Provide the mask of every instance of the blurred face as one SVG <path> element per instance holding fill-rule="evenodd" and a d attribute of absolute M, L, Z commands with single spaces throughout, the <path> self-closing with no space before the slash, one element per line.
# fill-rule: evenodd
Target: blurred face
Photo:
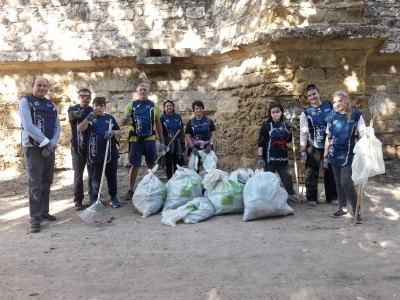
<path fill-rule="evenodd" d="M 339 112 L 346 112 L 348 104 L 348 100 L 343 98 L 340 96 L 335 96 L 333 99 L 333 104 Z"/>
<path fill-rule="evenodd" d="M 105 113 L 106 105 L 102 104 L 94 104 L 94 106 L 93 107 L 95 111 L 96 109 L 97 114 L 101 116 L 103 116 Z"/>
<path fill-rule="evenodd" d="M 272 108 L 271 111 L 271 115 L 274 122 L 279 122 L 281 118 L 282 113 L 280 109 L 281 108 L 275 107 L 277 108 Z"/>
<path fill-rule="evenodd" d="M 45 97 L 49 90 L 49 86 L 48 82 L 45 78 L 41 77 L 37 77 L 34 84 L 32 86 L 31 84 L 32 90 L 32 94 L 36 97 L 40 99 L 46 98 Z"/>
<path fill-rule="evenodd" d="M 200 106 L 195 105 L 194 112 L 195 116 L 197 119 L 201 119 L 203 117 L 204 109 Z"/>
<path fill-rule="evenodd" d="M 91 100 L 91 96 L 90 93 L 86 92 L 80 92 L 78 98 L 79 96 L 80 106 L 80 107 L 85 108 L 87 108 L 89 105 Z"/>
<path fill-rule="evenodd" d="M 167 102 L 164 107 L 165 110 L 168 115 L 172 115 L 173 114 L 174 106 L 172 103 L 168 102 Z"/>
<path fill-rule="evenodd" d="M 149 92 L 149 91 L 146 87 L 142 86 L 139 86 L 137 90 L 139 96 L 139 100 L 144 101 L 148 100 Z"/>
<path fill-rule="evenodd" d="M 311 106 L 317 107 L 321 105 L 320 95 L 319 94 L 317 90 L 311 90 L 307 92 L 307 96 Z"/>

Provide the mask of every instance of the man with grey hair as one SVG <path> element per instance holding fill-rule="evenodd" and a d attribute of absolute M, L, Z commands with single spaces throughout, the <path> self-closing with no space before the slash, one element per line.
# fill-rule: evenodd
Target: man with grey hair
<path fill-rule="evenodd" d="M 28 189 L 30 217 L 31 228 L 30 232 L 35 233 L 40 231 L 40 225 L 43 220 L 51 221 L 55 221 L 56 217 L 49 214 L 49 205 L 50 187 L 53 181 L 55 158 L 55 151 L 61 132 L 60 122 L 55 104 L 46 98 L 49 88 L 49 83 L 47 79 L 43 77 L 35 77 L 31 83 L 32 93 L 21 99 L 19 105 L 19 114 L 22 125 L 22 143 L 25 159 L 28 178 Z"/>
<path fill-rule="evenodd" d="M 146 164 L 148 169 L 153 168 L 157 157 L 155 139 L 156 141 L 156 132 L 160 140 L 159 152 L 162 152 L 165 147 L 163 137 L 162 125 L 160 119 L 160 108 L 148 99 L 149 93 L 149 86 L 144 83 L 140 83 L 137 88 L 139 98 L 129 103 L 125 109 L 125 114 L 121 124 L 122 126 L 126 125 L 130 125 L 129 144 L 130 142 L 129 160 L 132 165 L 129 174 L 129 189 L 125 196 L 125 200 L 132 200 L 133 195 L 133 191 L 141 162 L 142 156 L 145 155 Z M 154 125 L 156 126 L 156 131 L 155 130 Z"/>

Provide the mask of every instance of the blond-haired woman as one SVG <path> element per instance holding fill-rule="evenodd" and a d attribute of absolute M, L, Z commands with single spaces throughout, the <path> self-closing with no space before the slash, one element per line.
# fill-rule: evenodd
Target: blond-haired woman
<path fill-rule="evenodd" d="M 358 195 L 352 178 L 352 169 L 351 167 L 354 155 L 353 150 L 358 139 L 363 135 L 365 128 L 365 124 L 361 111 L 352 108 L 349 95 L 346 92 L 338 91 L 333 94 L 333 105 L 336 112 L 329 117 L 326 131 L 327 135 L 325 143 L 324 160 L 324 167 L 328 167 L 328 163 L 332 164 L 338 194 L 339 210 L 332 215 L 332 217 L 339 217 L 349 214 L 346 208 L 348 201 L 352 208 L 354 213 L 356 209 Z M 362 219 L 360 212 L 357 217 L 357 223 L 361 225 Z"/>

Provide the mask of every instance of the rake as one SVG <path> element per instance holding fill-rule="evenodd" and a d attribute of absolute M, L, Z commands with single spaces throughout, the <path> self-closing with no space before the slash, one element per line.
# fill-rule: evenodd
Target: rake
<path fill-rule="evenodd" d="M 292 123 L 294 118 L 303 111 L 303 109 L 300 104 L 297 100 L 289 100 L 282 104 L 282 106 L 284 109 L 284 116 Z M 299 203 L 301 202 L 300 197 L 298 170 L 297 166 L 296 151 L 295 141 L 292 128 L 290 128 L 290 129 L 292 136 L 293 155 L 294 159 L 294 164 L 296 180 L 297 192 L 298 197 L 299 195 Z"/>
<path fill-rule="evenodd" d="M 388 107 L 392 106 L 393 104 L 389 97 L 386 93 L 378 92 L 371 97 L 368 102 L 368 109 L 362 109 L 363 115 L 365 114 L 365 120 L 370 119 L 370 127 L 373 128 L 373 124 L 376 117 L 384 110 Z M 354 217 L 354 225 L 356 225 L 356 221 L 359 210 L 360 205 L 362 202 L 362 183 L 360 183 L 359 191 L 357 201 L 356 209 Z"/>
<path fill-rule="evenodd" d="M 108 138 L 106 145 L 105 157 L 104 159 L 101 179 L 98 194 L 97 201 L 83 212 L 79 216 L 85 223 L 89 225 L 91 224 L 99 226 L 109 223 L 112 219 L 109 214 L 109 210 L 102 204 L 100 200 L 103 183 L 104 175 L 106 166 L 110 140 Z M 110 131 L 112 127 L 112 118 L 109 122 L 109 127 L 108 131 Z"/>

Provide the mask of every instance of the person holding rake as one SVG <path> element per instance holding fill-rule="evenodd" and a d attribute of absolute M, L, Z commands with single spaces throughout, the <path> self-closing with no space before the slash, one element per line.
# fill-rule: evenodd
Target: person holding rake
<path fill-rule="evenodd" d="M 111 197 L 110 204 L 115 208 L 120 207 L 121 205 L 117 197 L 117 164 L 119 156 L 118 150 L 116 146 L 116 138 L 122 134 L 119 126 L 114 117 L 105 113 L 106 107 L 106 99 L 103 97 L 96 97 L 93 101 L 93 106 L 94 110 L 78 125 L 77 129 L 82 132 L 88 129 L 89 133 L 88 148 L 88 157 L 91 164 L 91 175 L 92 189 L 91 200 L 94 204 L 98 197 L 99 190 L 102 174 L 107 142 L 107 140 L 110 140 L 105 171 L 108 187 L 108 192 Z M 109 123 L 112 122 L 112 126 L 109 131 Z"/>
<path fill-rule="evenodd" d="M 353 150 L 358 138 L 361 138 L 366 128 L 364 120 L 362 116 L 362 112 L 351 107 L 349 95 L 342 91 L 338 91 L 333 94 L 333 102 L 336 112 L 329 116 L 327 124 L 323 162 L 324 168 L 328 168 L 329 162 L 332 166 L 335 178 L 338 195 L 339 206 L 339 210 L 331 216 L 337 218 L 348 214 L 346 206 L 349 201 L 354 214 L 356 210 L 358 194 L 352 179 L 352 164 L 354 155 Z M 356 219 L 357 224 L 363 223 L 361 214 L 359 212 Z"/>

